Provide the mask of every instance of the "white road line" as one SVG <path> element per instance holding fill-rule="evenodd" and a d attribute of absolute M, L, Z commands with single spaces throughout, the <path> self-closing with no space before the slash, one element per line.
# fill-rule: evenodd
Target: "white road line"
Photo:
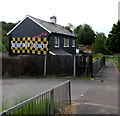
<path fill-rule="evenodd" d="M 101 104 L 89 103 L 80 102 L 80 104 L 91 105 L 101 106 L 110 108 L 118 110 L 119 109 L 111 106 Z"/>

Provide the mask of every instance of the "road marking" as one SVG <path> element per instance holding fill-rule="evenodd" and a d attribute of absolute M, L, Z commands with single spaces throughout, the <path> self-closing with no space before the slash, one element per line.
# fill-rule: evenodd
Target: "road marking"
<path fill-rule="evenodd" d="M 106 107 L 118 110 L 119 109 L 111 106 L 101 104 L 89 103 L 79 102 L 86 105 L 94 105 Z"/>

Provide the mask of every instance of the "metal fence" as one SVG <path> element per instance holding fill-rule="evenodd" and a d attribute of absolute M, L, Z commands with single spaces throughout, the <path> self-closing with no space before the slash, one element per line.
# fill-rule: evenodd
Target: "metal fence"
<path fill-rule="evenodd" d="M 59 112 L 59 110 L 63 108 L 67 105 L 70 105 L 71 103 L 71 93 L 70 82 L 69 80 L 65 82 L 60 84 L 61 85 L 56 86 L 53 88 L 44 92 L 43 93 L 33 97 L 17 105 L 6 110 L 1 113 L 1 116 L 19 115 L 30 114 L 28 115 L 32 114 L 34 115 L 35 114 L 54 114 L 58 112 Z"/>
<path fill-rule="evenodd" d="M 100 58 L 94 61 L 93 64 L 93 75 L 97 73 L 105 64 L 105 57 L 101 57 L 103 58 Z"/>
<path fill-rule="evenodd" d="M 120 58 L 118 58 L 118 64 L 120 64 Z"/>

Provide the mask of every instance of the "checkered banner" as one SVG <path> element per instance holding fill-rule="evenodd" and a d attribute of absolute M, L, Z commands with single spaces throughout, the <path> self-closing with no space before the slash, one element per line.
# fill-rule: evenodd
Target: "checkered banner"
<path fill-rule="evenodd" d="M 48 38 L 41 38 L 27 37 L 26 38 L 24 37 L 22 38 L 12 38 L 11 41 L 11 53 L 14 54 L 33 54 L 44 55 L 48 54 Z"/>

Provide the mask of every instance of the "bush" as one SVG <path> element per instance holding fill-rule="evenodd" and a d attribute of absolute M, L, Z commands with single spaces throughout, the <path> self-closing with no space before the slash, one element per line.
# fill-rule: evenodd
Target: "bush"
<path fill-rule="evenodd" d="M 95 54 L 93 56 L 93 61 L 95 61 L 95 60 L 100 58 L 104 56 L 103 54 L 99 53 Z"/>

